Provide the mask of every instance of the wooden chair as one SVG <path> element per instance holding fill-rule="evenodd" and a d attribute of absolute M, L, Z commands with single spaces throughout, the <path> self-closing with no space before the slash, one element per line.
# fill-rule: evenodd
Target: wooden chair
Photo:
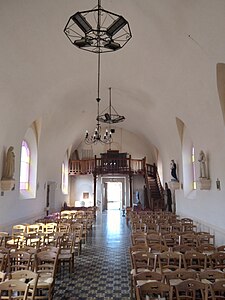
<path fill-rule="evenodd" d="M 169 247 L 165 245 L 160 243 L 155 243 L 157 244 L 151 244 L 151 246 L 149 248 L 151 253 L 159 254 L 160 253 L 164 252 L 169 251 Z"/>
<path fill-rule="evenodd" d="M 36 257 L 35 270 L 39 275 L 39 277 L 37 285 L 37 292 L 35 298 L 35 300 L 40 299 L 46 299 L 51 300 L 53 296 L 53 292 L 55 280 L 57 266 L 58 260 L 58 253 L 51 251 L 41 251 L 36 254 Z"/>
<path fill-rule="evenodd" d="M 211 268 L 216 269 L 218 269 L 224 271 L 225 269 L 225 252 L 216 252 L 210 255 L 209 256 L 209 257 Z"/>
<path fill-rule="evenodd" d="M 31 261 L 32 257 L 32 254 L 24 251 L 23 251 L 18 250 L 14 252 L 10 252 L 9 257 L 9 271 L 12 272 L 20 270 L 25 270 L 32 269 Z"/>
<path fill-rule="evenodd" d="M 198 251 L 202 253 L 211 254 L 215 252 L 216 251 L 216 247 L 211 244 L 202 243 L 204 244 L 200 244 L 196 249 Z"/>
<path fill-rule="evenodd" d="M 225 273 L 221 271 L 217 270 L 208 269 L 201 272 L 198 272 L 198 276 L 199 280 L 205 283 L 207 283 L 207 281 L 210 281 L 208 282 L 213 283 L 218 279 L 224 279 L 225 281 Z M 203 280 L 208 280 L 206 281 Z"/>
<path fill-rule="evenodd" d="M 151 245 L 156 244 L 163 244 L 163 241 L 161 235 L 158 233 L 149 233 L 151 234 L 147 234 L 146 237 L 146 242 L 149 247 L 151 247 Z"/>
<path fill-rule="evenodd" d="M 169 232 L 171 233 L 164 234 L 163 237 L 163 243 L 170 248 L 172 248 L 176 246 L 177 245 L 179 245 L 179 235 L 176 233 L 175 233 Z"/>
<path fill-rule="evenodd" d="M 10 248 L 18 249 L 18 248 L 23 246 L 24 244 L 25 238 L 24 240 L 24 235 L 26 232 L 26 227 L 28 226 L 21 224 L 17 224 L 19 225 L 14 225 L 12 228 L 12 234 L 11 239 L 7 240 L 6 245 L 7 243 L 7 247 L 12 247 Z"/>
<path fill-rule="evenodd" d="M 185 280 L 190 279 L 197 279 L 197 272 L 193 270 L 187 270 L 183 268 L 182 269 L 178 269 L 174 271 L 164 272 L 164 274 L 165 282 L 171 286 L 171 292 L 173 296 L 173 299 L 176 299 L 176 295 L 175 286 L 176 285 Z"/>
<path fill-rule="evenodd" d="M 27 225 L 26 229 L 26 233 L 24 233 L 25 243 L 25 245 L 29 246 L 33 246 L 37 248 L 40 246 L 40 238 L 41 240 L 39 224 L 30 224 L 32 225 Z"/>
<path fill-rule="evenodd" d="M 179 222 L 174 222 L 176 223 L 172 223 L 171 226 L 171 232 L 176 233 L 178 234 L 183 232 L 183 227 L 181 223 Z"/>
<path fill-rule="evenodd" d="M 133 275 L 134 275 L 147 270 L 155 271 L 157 255 L 154 254 L 149 252 L 143 251 L 142 252 L 140 251 L 141 252 L 132 253 L 133 270 Z"/>
<path fill-rule="evenodd" d="M 69 271 L 71 274 L 74 270 L 74 266 L 75 248 L 75 241 L 76 237 L 74 233 L 67 233 L 69 234 L 64 234 L 60 245 L 58 259 L 58 264 L 60 271 L 62 264 L 64 267 L 67 262 L 69 266 Z"/>
<path fill-rule="evenodd" d="M 10 300 L 12 299 L 23 300 L 27 300 L 28 292 L 29 288 L 29 284 L 26 283 L 19 280 L 9 279 L 11 280 L 7 280 L 0 283 L 0 299 L 6 299 Z M 13 296 L 16 292 L 16 298 Z"/>
<path fill-rule="evenodd" d="M 150 250 L 148 246 L 144 244 L 137 244 L 133 246 L 130 246 L 129 250 L 131 262 L 132 268 L 134 268 L 133 255 L 134 253 L 143 252 L 149 252 L 149 250 Z"/>
<path fill-rule="evenodd" d="M 131 278 L 131 295 L 133 294 L 134 278 L 135 275 L 148 271 L 153 271 L 154 273 L 156 266 L 156 261 L 157 257 L 156 255 L 151 253 L 148 251 L 140 251 L 130 254 L 132 255 L 132 259 L 133 269 L 132 269 L 130 274 Z"/>
<path fill-rule="evenodd" d="M 75 222 L 75 223 L 72 224 L 70 228 L 70 234 L 71 232 L 74 236 L 74 249 L 76 250 L 78 257 L 81 253 L 82 247 L 83 229 L 83 224 Z"/>
<path fill-rule="evenodd" d="M 184 244 L 180 244 L 182 245 L 176 245 L 173 247 L 173 251 L 180 252 L 183 254 L 184 254 L 189 251 L 193 251 L 194 250 L 191 246 Z"/>
<path fill-rule="evenodd" d="M 157 232 L 158 227 L 157 224 L 150 221 L 149 221 L 144 222 L 146 223 L 147 230 L 147 234 L 151 232 Z"/>
<path fill-rule="evenodd" d="M 208 232 L 198 232 L 196 233 L 197 235 L 199 245 L 206 244 L 210 244 L 214 246 L 215 244 L 215 236 L 211 234 Z"/>
<path fill-rule="evenodd" d="M 199 273 L 194 270 L 187 270 L 183 268 L 170 272 L 164 272 L 165 282 L 169 284 L 171 284 L 171 280 L 179 279 L 183 281 L 183 280 L 192 279 L 197 279 L 198 274 Z"/>
<path fill-rule="evenodd" d="M 4 253 L 1 253 L 0 251 L 0 270 L 1 272 L 5 272 L 7 271 L 8 261 L 8 254 Z"/>
<path fill-rule="evenodd" d="M 39 275 L 35 272 L 28 270 L 19 270 L 21 271 L 16 271 L 11 273 L 10 275 L 10 279 L 19 280 L 29 284 L 28 297 L 29 300 L 35 300 L 35 297 L 37 285 Z"/>
<path fill-rule="evenodd" d="M 184 255 L 178 252 L 167 251 L 167 252 L 160 253 L 158 256 L 158 263 L 159 267 L 158 271 L 162 273 L 169 271 L 173 271 L 179 269 L 180 269 L 185 266 Z"/>
<path fill-rule="evenodd" d="M 0 247 L 6 247 L 7 238 L 9 237 L 9 233 L 5 232 L 0 232 Z"/>
<path fill-rule="evenodd" d="M 180 241 L 179 244 L 190 246 L 191 248 L 196 249 L 196 248 L 198 245 L 198 239 L 195 233 L 191 232 L 185 232 L 181 234 L 180 233 L 179 239 L 180 237 Z"/>
<path fill-rule="evenodd" d="M 207 300 L 208 298 L 208 286 L 205 284 L 197 280 L 193 279 L 189 279 L 182 281 L 178 284 L 173 287 L 175 287 L 176 295 L 176 299 L 179 300 L 198 300 L 196 299 Z"/>
<path fill-rule="evenodd" d="M 143 284 L 139 286 L 137 284 L 136 289 L 136 298 L 137 300 L 156 299 L 161 299 L 160 297 L 166 297 L 162 299 L 171 299 L 171 287 L 167 284 L 157 281 L 152 282 L 148 282 Z"/>
<path fill-rule="evenodd" d="M 221 245 L 217 247 L 216 250 L 219 252 L 225 252 L 225 245 Z"/>
<path fill-rule="evenodd" d="M 168 224 L 163 223 L 159 224 L 159 231 L 163 237 L 164 234 L 167 234 L 171 232 L 171 225 L 169 224 Z"/>
<path fill-rule="evenodd" d="M 185 264 L 186 262 L 186 268 L 189 269 L 193 269 L 197 271 L 201 271 L 206 269 L 207 265 L 207 257 L 205 254 L 195 251 L 189 251 L 184 254 Z"/>
<path fill-rule="evenodd" d="M 134 275 L 133 280 L 133 286 L 131 290 L 131 300 L 133 296 L 133 290 L 136 291 L 136 286 L 139 286 L 145 283 L 155 281 L 163 282 L 163 280 L 164 278 L 162 274 L 156 272 L 150 271 L 147 271 Z M 137 295 L 135 295 L 136 297 L 137 299 Z"/>
<path fill-rule="evenodd" d="M 132 233 L 131 236 L 131 243 L 132 245 L 141 244 L 146 244 L 146 233 L 142 232 L 137 232 L 139 233 Z"/>
<path fill-rule="evenodd" d="M 225 279 L 223 280 L 219 280 L 213 283 L 209 286 L 211 295 L 209 298 L 209 299 L 216 300 L 224 300 L 225 298 Z"/>

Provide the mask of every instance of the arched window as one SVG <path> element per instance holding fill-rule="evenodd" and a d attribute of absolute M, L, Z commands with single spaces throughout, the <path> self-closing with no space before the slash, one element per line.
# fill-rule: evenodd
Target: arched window
<path fill-rule="evenodd" d="M 61 171 L 62 169 L 61 187 L 62 185 L 62 193 L 66 195 L 68 194 L 68 160 L 66 155 L 62 164 Z"/>
<path fill-rule="evenodd" d="M 36 197 L 37 187 L 37 162 L 38 158 L 37 145 L 38 138 L 37 140 L 37 126 L 36 122 L 33 122 L 32 124 L 27 130 L 23 139 L 21 147 L 21 151 L 20 174 L 20 199 L 33 199 Z"/>
<path fill-rule="evenodd" d="M 197 186 L 196 180 L 196 176 L 195 161 L 195 149 L 193 145 L 192 148 L 192 152 L 191 157 L 192 167 L 193 183 L 193 190 L 196 190 Z"/>
<path fill-rule="evenodd" d="M 20 175 L 20 190 L 29 190 L 29 186 L 30 170 L 30 150 L 28 144 L 25 140 L 23 140 L 21 150 L 21 158 Z"/>

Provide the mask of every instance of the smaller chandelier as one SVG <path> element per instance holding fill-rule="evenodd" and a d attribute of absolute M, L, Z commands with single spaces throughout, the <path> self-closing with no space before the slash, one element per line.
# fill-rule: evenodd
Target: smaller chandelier
<path fill-rule="evenodd" d="M 112 94 L 112 89 L 110 86 L 109 91 L 109 104 L 108 108 L 107 108 L 97 117 L 97 121 L 104 123 L 113 124 L 117 123 L 122 122 L 125 120 L 125 117 L 118 114 L 114 107 L 112 106 L 111 101 L 112 97 L 111 92 Z"/>
<path fill-rule="evenodd" d="M 99 120 L 99 106 L 100 98 L 97 98 L 96 100 L 98 104 L 98 114 L 96 120 L 97 120 L 97 124 L 93 135 L 91 137 L 88 132 L 89 131 L 86 131 L 85 136 L 85 143 L 89 145 L 99 143 L 97 142 L 101 142 L 103 144 L 108 144 L 112 143 L 112 133 L 114 133 L 114 130 L 112 129 L 106 129 L 106 130 L 103 136 L 102 135 L 101 130 L 101 126 Z"/>

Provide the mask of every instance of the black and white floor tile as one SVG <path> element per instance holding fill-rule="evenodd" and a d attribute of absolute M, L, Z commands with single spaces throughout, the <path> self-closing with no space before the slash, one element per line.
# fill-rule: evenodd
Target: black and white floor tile
<path fill-rule="evenodd" d="M 130 300 L 130 258 L 129 254 L 130 238 L 130 230 L 126 224 L 126 218 L 123 217 L 120 211 L 112 210 L 97 215 L 96 222 L 93 227 L 92 232 L 89 234 L 86 245 L 83 245 L 81 255 L 75 259 L 75 272 L 70 275 L 67 267 L 61 270 L 60 274 L 57 275 L 53 300 L 90 300 L 94 299 L 103 300 Z"/>

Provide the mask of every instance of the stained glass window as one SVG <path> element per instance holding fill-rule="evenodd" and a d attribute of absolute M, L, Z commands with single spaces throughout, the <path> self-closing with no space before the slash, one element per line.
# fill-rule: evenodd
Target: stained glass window
<path fill-rule="evenodd" d="M 192 154 L 191 158 L 192 166 L 193 182 L 193 190 L 196 190 L 197 187 L 196 178 L 195 162 L 195 150 L 193 145 L 192 147 Z"/>
<path fill-rule="evenodd" d="M 20 190 L 29 190 L 29 186 L 30 168 L 30 150 L 28 145 L 26 141 L 24 141 L 22 142 L 21 153 L 21 158 L 20 175 Z"/>

